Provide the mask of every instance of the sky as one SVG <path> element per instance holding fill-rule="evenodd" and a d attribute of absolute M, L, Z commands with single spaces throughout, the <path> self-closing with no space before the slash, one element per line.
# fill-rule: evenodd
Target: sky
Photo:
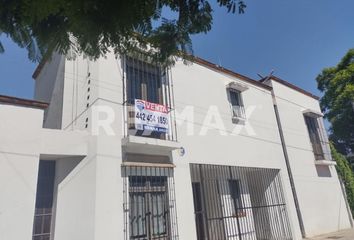
<path fill-rule="evenodd" d="M 258 80 L 258 74 L 265 76 L 274 70 L 275 75 L 317 95 L 322 95 L 317 89 L 315 78 L 323 68 L 336 65 L 348 50 L 354 47 L 354 0 L 342 0 L 338 1 L 326 0 L 244 0 L 247 5 L 246 12 L 242 15 L 227 13 L 226 9 L 220 8 L 214 5 L 214 21 L 212 30 L 206 34 L 200 34 L 192 37 L 194 54 L 198 56 L 252 78 Z M 37 64 L 29 61 L 25 50 L 21 49 L 11 42 L 6 36 L 2 35 L 0 40 L 5 47 L 5 53 L 0 55 L 0 94 L 28 98 L 32 98 L 34 83 L 31 76 Z"/>

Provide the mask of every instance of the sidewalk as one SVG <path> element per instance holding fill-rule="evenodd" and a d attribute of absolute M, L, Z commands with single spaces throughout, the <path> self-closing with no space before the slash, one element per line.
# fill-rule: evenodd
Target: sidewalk
<path fill-rule="evenodd" d="M 309 240 L 327 240 L 325 239 L 332 240 L 336 239 L 341 240 L 354 240 L 354 229 L 349 229 L 347 230 L 341 231 L 328 234 L 324 235 L 317 236 L 313 238 L 309 238 Z"/>

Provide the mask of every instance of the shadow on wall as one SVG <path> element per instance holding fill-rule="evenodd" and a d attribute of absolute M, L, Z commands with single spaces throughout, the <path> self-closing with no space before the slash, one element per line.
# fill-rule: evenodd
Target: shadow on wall
<path fill-rule="evenodd" d="M 316 165 L 316 169 L 318 177 L 332 177 L 329 167 L 329 166 L 322 165 L 318 165 L 317 167 Z"/>

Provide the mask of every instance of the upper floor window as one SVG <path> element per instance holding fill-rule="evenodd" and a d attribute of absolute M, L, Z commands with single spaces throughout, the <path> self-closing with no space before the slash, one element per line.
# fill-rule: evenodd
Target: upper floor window
<path fill-rule="evenodd" d="M 135 99 L 139 99 L 144 100 L 150 102 L 162 104 L 163 103 L 162 88 L 162 71 L 160 66 L 156 65 L 136 59 L 131 57 L 126 57 L 126 66 L 127 88 L 127 103 L 134 104 Z"/>
<path fill-rule="evenodd" d="M 125 107 L 125 122 L 126 126 L 124 136 L 131 135 L 149 137 L 170 140 L 175 140 L 176 136 L 176 128 L 172 123 L 172 116 L 170 113 L 173 109 L 173 104 L 171 84 L 171 79 L 169 76 L 168 68 L 166 68 L 157 63 L 150 61 L 148 57 L 142 55 L 139 57 L 125 56 L 123 59 L 123 68 L 124 72 L 123 85 L 124 83 L 123 91 Z"/>
<path fill-rule="evenodd" d="M 327 135 L 322 118 L 323 114 L 313 110 L 307 109 L 303 111 L 305 123 L 307 127 L 310 141 L 312 146 L 313 151 L 316 162 L 316 164 L 322 164 L 329 165 L 333 164 L 331 156 L 330 148 Z"/>
<path fill-rule="evenodd" d="M 327 135 L 322 118 L 323 114 L 309 109 L 303 110 L 304 118 L 308 131 L 309 135 L 309 137 L 313 150 L 314 154 L 316 160 L 321 160 L 316 162 L 316 164 L 320 163 L 321 165 L 323 161 L 323 163 L 326 164 L 331 164 L 331 163 L 327 161 L 332 161 L 331 156 L 329 144 Z"/>
<path fill-rule="evenodd" d="M 233 122 L 239 123 L 237 122 L 243 122 L 246 118 L 246 116 L 243 102 L 242 98 L 242 94 L 241 91 L 234 89 L 229 89 L 228 91 L 229 99 L 232 111 L 232 116 Z"/>
<path fill-rule="evenodd" d="M 324 159 L 324 155 L 321 141 L 320 134 L 320 130 L 317 118 L 306 115 L 304 116 L 308 131 L 310 139 L 313 149 L 316 161 L 317 160 L 322 160 Z"/>
<path fill-rule="evenodd" d="M 246 116 L 242 97 L 242 92 L 248 89 L 248 87 L 244 85 L 237 82 L 231 82 L 227 85 L 228 95 L 229 100 L 232 110 L 232 112 L 233 122 L 237 122 L 236 123 L 245 121 Z"/>

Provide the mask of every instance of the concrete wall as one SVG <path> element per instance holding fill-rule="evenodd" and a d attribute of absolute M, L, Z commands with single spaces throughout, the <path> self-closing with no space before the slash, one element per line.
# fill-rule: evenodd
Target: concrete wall
<path fill-rule="evenodd" d="M 84 130 L 88 133 L 92 133 L 92 110 L 101 106 L 108 107 L 113 111 L 115 119 L 112 125 L 116 135 L 107 135 L 105 131 L 101 128 L 98 136 L 92 136 L 89 140 L 88 154 L 58 185 L 54 240 L 77 239 L 123 239 L 123 184 L 120 170 L 122 155 L 121 145 L 122 133 L 122 90 L 114 87 L 121 78 L 113 55 L 106 59 L 100 59 L 95 62 L 91 62 L 86 59 L 80 58 L 71 61 L 67 60 L 65 64 L 65 75 L 63 113 L 63 129 L 67 131 L 78 130 Z M 105 119 L 105 113 L 99 117 Z"/>
<path fill-rule="evenodd" d="M 0 104 L 0 184 L 0 239 L 12 240 L 25 239 L 32 240 L 33 221 L 34 217 L 39 160 L 58 160 L 57 181 L 59 185 L 63 180 L 64 176 L 68 175 L 68 169 L 73 168 L 77 163 L 77 159 L 81 159 L 87 155 L 88 147 L 88 135 L 79 131 L 62 131 L 42 128 L 43 120 L 43 110 L 28 107 Z M 85 183 L 88 183 L 86 178 L 86 182 L 80 182 L 79 194 L 83 196 Z M 80 199 L 79 205 L 88 204 L 90 199 L 95 199 L 91 197 Z M 65 164 L 57 159 L 66 158 Z M 72 180 L 69 186 L 73 186 L 76 181 Z M 69 195 L 69 201 L 76 199 Z M 81 223 L 80 215 L 75 215 Z M 70 162 L 67 158 L 75 156 Z M 60 199 L 59 203 L 62 204 L 63 194 Z M 67 221 L 74 218 L 66 218 L 65 221 Z M 84 208 L 85 214 L 88 208 Z M 64 180 L 70 181 L 69 177 Z M 91 190 L 91 186 L 87 187 Z"/>
<path fill-rule="evenodd" d="M 55 216 L 54 239 L 88 239 L 86 240 L 94 239 L 95 229 L 95 221 L 94 217 L 95 207 L 95 178 L 96 164 L 93 158 L 84 158 L 76 167 L 71 160 L 60 160 L 58 167 L 57 172 L 57 190 Z M 70 169 L 70 172 L 60 181 L 60 175 L 65 175 L 66 169 Z"/>
<path fill-rule="evenodd" d="M 93 104 L 89 114 L 89 131 L 92 131 L 93 123 L 95 116 L 93 108 L 106 108 L 113 113 L 114 119 L 111 125 L 113 133 L 106 132 L 104 129 L 100 128 L 97 137 L 96 164 L 96 206 L 95 239 L 123 239 L 124 234 L 123 191 L 123 180 L 121 171 L 121 167 L 123 156 L 122 149 L 123 127 L 123 109 L 122 72 L 120 64 L 120 59 L 116 59 L 112 53 L 105 58 L 101 58 L 95 63 L 90 63 L 90 70 L 92 78 L 91 87 L 93 90 L 93 97 L 91 100 Z M 101 119 L 108 117 L 104 114 L 97 116 Z"/>
<path fill-rule="evenodd" d="M 195 231 L 193 201 L 189 168 L 189 163 L 215 164 L 237 166 L 260 167 L 281 169 L 280 173 L 283 180 L 290 221 L 295 239 L 301 239 L 298 223 L 290 187 L 273 108 L 271 92 L 265 89 L 244 82 L 238 79 L 218 73 L 197 64 L 189 66 L 179 62 L 172 70 L 176 107 L 176 111 L 180 113 L 188 106 L 194 107 L 194 119 L 190 120 L 194 128 L 194 134 L 188 135 L 188 124 L 185 122 L 178 126 L 178 140 L 186 150 L 186 154 L 182 158 L 178 154 L 174 155 L 177 202 L 179 226 L 179 233 L 182 239 L 189 239 L 196 235 Z M 247 118 L 246 125 L 233 124 L 231 119 L 232 115 L 230 106 L 227 98 L 226 85 L 232 81 L 236 81 L 248 86 L 248 90 L 242 92 L 243 102 L 246 109 L 251 112 Z M 224 125 L 225 129 L 220 131 L 220 127 L 211 126 L 205 135 L 200 135 L 202 127 L 208 125 L 205 118 L 211 106 L 216 106 L 221 116 L 221 120 Z M 238 127 L 242 129 L 239 134 L 232 134 Z"/>
<path fill-rule="evenodd" d="M 28 240 L 32 239 L 32 233 L 38 172 L 39 155 L 40 145 L 40 132 L 42 124 L 43 114 L 42 110 L 0 104 L 0 186 L 0 239 L 13 240 L 20 240 L 18 239 Z"/>
<path fill-rule="evenodd" d="M 37 100 L 46 102 L 50 103 L 50 107 L 45 111 L 44 123 L 44 127 L 48 128 L 57 129 L 61 129 L 62 121 L 61 122 L 63 107 L 63 97 L 64 81 L 65 61 L 65 57 L 58 54 L 54 54 L 45 64 L 42 70 L 36 78 L 35 81 L 35 89 L 34 98 Z"/>
<path fill-rule="evenodd" d="M 98 90 L 103 86 L 98 80 L 98 69 L 99 65 L 98 62 L 92 62 L 85 58 L 79 56 L 74 60 L 66 60 L 65 65 L 63 99 L 62 129 L 67 130 L 79 129 L 84 131 L 86 128 L 86 124 L 90 125 L 89 120 L 85 120 L 90 117 L 91 106 L 98 97 Z"/>
<path fill-rule="evenodd" d="M 295 238 L 299 239 L 300 234 L 284 161 L 280 140 L 275 119 L 270 91 L 260 87 L 249 84 L 237 79 L 221 74 L 197 64 L 185 65 L 181 62 L 177 62 L 176 66 L 172 68 L 172 76 L 174 83 L 175 104 L 178 123 L 177 127 L 178 141 L 186 150 L 186 155 L 182 157 L 175 150 L 173 154 L 173 162 L 176 166 L 175 172 L 177 210 L 180 239 L 192 239 L 196 237 L 194 218 L 193 200 L 190 175 L 189 163 L 203 163 L 239 166 L 262 167 L 281 169 L 290 219 Z M 92 143 L 94 148 L 77 167 L 87 162 L 81 169 L 80 174 L 75 175 L 75 180 L 66 181 L 66 190 L 59 188 L 55 235 L 55 239 L 65 239 L 67 233 L 84 228 L 88 224 L 92 226 L 95 239 L 113 238 L 123 238 L 123 179 L 121 178 L 120 167 L 122 160 L 121 140 L 124 132 L 123 115 L 122 67 L 120 58 L 116 59 L 112 54 L 93 62 L 80 58 L 73 61 L 66 61 L 65 68 L 65 78 L 63 122 L 67 129 L 81 129 L 85 122 L 88 122 L 87 131 L 92 132 L 93 109 L 100 106 L 108 107 L 113 111 L 115 118 L 112 125 L 115 136 L 110 136 L 102 128 L 99 134 Z M 250 113 L 246 125 L 232 124 L 232 114 L 225 86 L 232 81 L 236 81 L 246 85 L 249 89 L 242 93 L 245 106 Z M 205 122 L 205 116 L 212 113 L 216 108 L 223 126 L 215 126 L 215 120 L 212 115 L 210 122 Z M 194 110 L 192 119 L 183 120 L 183 112 L 186 107 Z M 72 219 L 82 215 L 85 207 L 89 213 L 85 213 L 85 219 L 91 219 L 78 222 Z M 75 236 L 79 238 L 94 238 L 85 232 Z M 90 87 L 90 105 L 87 110 L 87 87 Z M 80 201 L 89 198 L 86 202 L 94 201 L 89 205 L 78 205 Z M 87 188 L 80 190 L 80 184 L 90 183 L 91 189 Z M 74 198 L 78 201 L 69 202 L 64 199 Z M 201 128 L 206 125 L 210 126 L 206 131 Z M 189 132 L 191 126 L 195 131 Z M 72 216 L 71 221 L 65 221 Z"/>
<path fill-rule="evenodd" d="M 53 56 L 49 59 L 46 62 L 38 75 L 35 80 L 35 87 L 34 98 L 37 100 L 46 102 L 50 102 L 53 96 L 53 91 L 57 81 L 57 79 L 64 75 L 64 69 L 62 68 L 62 64 L 65 60 L 65 57 L 61 55 L 57 54 L 53 54 Z"/>
<path fill-rule="evenodd" d="M 179 61 L 172 69 L 172 74 L 177 126 L 178 142 L 186 151 L 185 156 L 180 156 L 179 151 L 172 151 L 172 159 L 175 166 L 175 185 L 179 233 L 180 239 L 196 239 L 192 190 L 189 163 L 195 163 L 272 168 L 280 170 L 294 240 L 301 238 L 298 222 L 275 117 L 271 92 L 266 89 L 220 73 L 197 64 L 185 65 Z M 112 124 L 113 136 L 101 129 L 98 135 L 90 138 L 87 156 L 59 183 L 56 210 L 55 240 L 72 238 L 79 239 L 123 239 L 123 180 L 120 169 L 124 156 L 122 149 L 122 139 L 124 135 L 123 76 L 121 60 L 115 58 L 112 53 L 94 62 L 80 57 L 72 61 L 66 60 L 63 89 L 63 101 L 62 128 L 66 130 L 84 130 L 91 134 L 96 116 L 94 109 L 98 107 L 110 108 L 114 116 Z M 324 170 L 315 167 L 306 128 L 298 105 L 318 110 L 318 102 L 309 100 L 299 93 L 276 86 L 275 90 L 279 97 L 284 98 L 284 102 L 279 101 L 279 109 L 285 130 L 284 132 L 299 194 L 300 204 L 304 213 L 305 227 L 309 234 L 323 233 L 324 229 L 331 231 L 348 226 L 347 216 L 336 173 L 332 166 L 329 170 L 332 178 L 321 178 L 316 174 Z M 233 123 L 231 107 L 228 101 L 226 85 L 233 80 L 249 87 L 242 94 L 244 105 L 249 114 L 245 125 Z M 182 115 L 190 110 L 193 115 Z M 311 192 L 306 190 L 307 185 L 312 188 Z M 297 103 L 290 103 L 289 99 Z"/>
<path fill-rule="evenodd" d="M 319 104 L 317 100 L 291 89 L 275 81 L 270 81 L 275 94 L 285 139 L 286 145 L 293 174 L 301 211 L 303 217 L 306 235 L 311 236 L 339 230 L 351 227 L 343 194 L 339 182 L 335 166 L 315 165 L 315 159 L 302 111 L 306 109 L 310 109 L 314 111 L 320 112 Z"/>

